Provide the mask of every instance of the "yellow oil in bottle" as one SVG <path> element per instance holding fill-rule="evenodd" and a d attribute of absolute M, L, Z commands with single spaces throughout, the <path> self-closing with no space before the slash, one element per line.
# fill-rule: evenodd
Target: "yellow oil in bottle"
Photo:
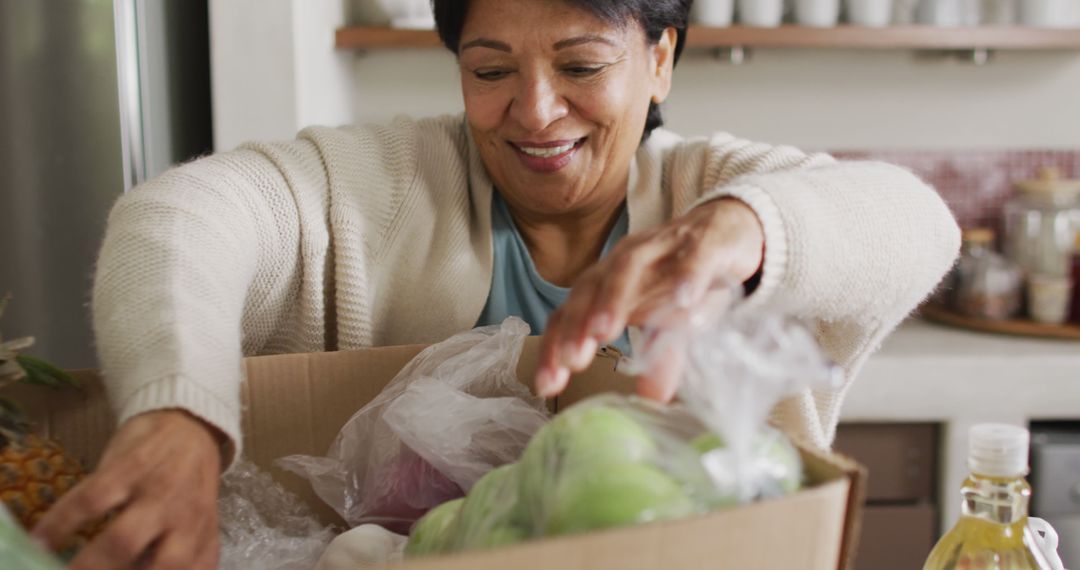
<path fill-rule="evenodd" d="M 964 499 L 962 516 L 954 528 L 937 543 L 925 565 L 923 570 L 1038 570 L 1050 568 L 1033 543 L 1034 538 L 1028 527 L 1027 506 L 1031 490 L 1025 479 L 985 478 L 973 475 L 966 480 L 962 489 Z"/>
<path fill-rule="evenodd" d="M 983 424 L 973 428 L 969 461 L 972 473 L 962 485 L 962 513 L 959 521 L 935 546 L 924 566 L 924 570 L 1048 570 L 1052 568 L 1035 542 L 1035 536 L 1028 526 L 1028 506 L 1032 489 L 1026 481 L 1028 439 L 1026 429 L 994 424 Z"/>

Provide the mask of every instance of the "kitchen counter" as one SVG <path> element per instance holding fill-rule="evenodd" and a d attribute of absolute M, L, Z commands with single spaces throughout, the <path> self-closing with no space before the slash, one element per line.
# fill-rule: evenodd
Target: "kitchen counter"
<path fill-rule="evenodd" d="M 943 530 L 949 528 L 959 515 L 959 486 L 966 475 L 967 431 L 974 423 L 999 422 L 1025 426 L 1032 420 L 1080 420 L 1080 342 L 1048 340 L 994 335 L 950 328 L 913 319 L 903 324 L 868 361 L 849 393 L 842 412 L 842 422 L 933 422 L 942 424 L 940 497 Z"/>

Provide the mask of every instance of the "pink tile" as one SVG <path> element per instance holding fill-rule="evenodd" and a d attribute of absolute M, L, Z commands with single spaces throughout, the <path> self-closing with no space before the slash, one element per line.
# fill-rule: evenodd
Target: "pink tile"
<path fill-rule="evenodd" d="M 1045 166 L 1056 166 L 1066 178 L 1080 177 L 1080 151 L 1019 150 L 1015 151 L 957 151 L 941 152 L 919 151 L 840 151 L 832 153 L 839 158 L 859 160 L 878 160 L 906 167 L 936 188 L 950 206 L 963 227 L 986 225 L 993 227 L 1000 227 L 1003 205 L 1014 194 L 1013 181 L 1036 178 L 1039 169 Z"/>

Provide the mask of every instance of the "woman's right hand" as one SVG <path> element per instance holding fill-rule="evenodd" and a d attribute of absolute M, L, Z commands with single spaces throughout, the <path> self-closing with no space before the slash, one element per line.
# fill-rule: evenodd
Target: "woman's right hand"
<path fill-rule="evenodd" d="M 53 550 L 65 546 L 82 526 L 114 513 L 102 531 L 73 560 L 68 570 L 118 569 L 184 570 L 213 570 L 217 568 L 219 552 L 217 500 L 222 459 L 217 435 L 210 426 L 183 411 L 165 410 L 140 414 L 124 423 L 109 443 L 96 470 L 60 499 L 45 515 L 31 533 Z"/>

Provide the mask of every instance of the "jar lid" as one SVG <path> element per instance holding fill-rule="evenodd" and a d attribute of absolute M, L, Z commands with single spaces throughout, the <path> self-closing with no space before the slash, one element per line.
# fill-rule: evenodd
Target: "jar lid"
<path fill-rule="evenodd" d="M 1016 182 L 1016 186 L 1020 191 L 1028 193 L 1046 195 L 1062 194 L 1075 196 L 1080 195 L 1080 180 L 1062 179 L 1061 171 L 1055 167 L 1044 167 L 1039 170 L 1037 179 Z"/>
<path fill-rule="evenodd" d="M 962 241 L 969 243 L 983 243 L 987 244 L 993 242 L 995 238 L 995 233 L 993 229 L 984 227 L 977 227 L 973 228 L 967 228 L 962 231 Z"/>

